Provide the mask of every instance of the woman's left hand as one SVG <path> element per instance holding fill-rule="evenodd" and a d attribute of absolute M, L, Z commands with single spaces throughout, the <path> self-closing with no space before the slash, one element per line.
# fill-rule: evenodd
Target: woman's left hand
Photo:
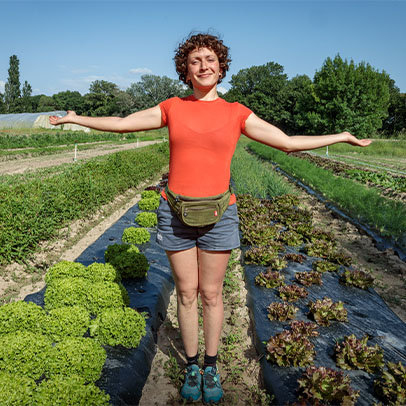
<path fill-rule="evenodd" d="M 345 141 L 351 145 L 356 146 L 358 146 L 365 147 L 371 144 L 372 140 L 368 139 L 358 139 L 354 136 L 348 132 L 344 132 L 340 134 L 347 136 L 347 141 Z"/>

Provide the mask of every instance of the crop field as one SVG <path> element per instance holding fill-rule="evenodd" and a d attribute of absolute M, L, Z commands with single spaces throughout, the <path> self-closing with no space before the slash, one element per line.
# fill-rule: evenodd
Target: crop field
<path fill-rule="evenodd" d="M 406 246 L 406 161 L 406 143 L 377 140 L 370 149 L 330 148 L 328 158 L 323 150 L 288 155 L 242 138 L 234 154 L 231 173 L 239 211 L 242 243 L 241 250 L 233 253 L 224 284 L 225 304 L 225 326 L 219 351 L 219 364 L 225 390 L 225 404 L 241 406 L 248 404 L 265 405 L 299 401 L 311 404 L 310 392 L 333 404 L 344 397 L 349 405 L 369 405 L 376 401 L 389 402 L 390 396 L 404 396 L 390 392 L 388 374 L 405 386 L 403 366 L 394 367 L 391 363 L 406 362 L 398 344 L 405 332 L 406 308 L 406 264 L 393 249 L 379 250 L 374 240 L 348 221 L 338 217 L 312 195 L 308 194 L 277 171 L 276 166 L 312 188 L 351 217 L 373 229 L 376 234 L 393 242 L 403 250 Z M 119 135 L 98 133 L 30 132 L 14 130 L 0 133 L 0 338 L 2 348 L 12 348 L 30 358 L 32 335 L 42 336 L 36 344 L 51 360 L 45 365 L 27 363 L 0 349 L 0 386 L 18 396 L 14 386 L 8 383 L 13 374 L 18 374 L 17 385 L 31 389 L 21 393 L 21 406 L 35 398 L 45 403 L 60 390 L 63 401 L 76 393 L 69 388 L 89 388 L 88 398 L 96 404 L 108 404 L 108 392 L 113 405 L 118 394 L 109 390 L 102 367 L 107 357 L 114 356 L 116 345 L 126 345 L 128 357 L 149 346 L 144 343 L 153 336 L 150 329 L 156 317 L 130 311 L 128 299 L 154 280 L 154 267 L 168 271 L 167 265 L 149 257 L 156 249 L 152 242 L 158 194 L 153 193 L 163 185 L 168 163 L 167 133 L 162 130 L 140 134 Z M 168 322 L 162 322 L 163 335 L 158 335 L 158 349 L 139 405 L 148 406 L 149 394 L 159 393 L 162 404 L 179 404 L 178 390 L 182 373 L 182 357 L 175 351 L 179 337 L 176 321 L 176 297 L 172 294 L 168 308 Z M 127 245 L 119 243 L 105 232 L 134 203 L 142 213 L 129 221 L 134 225 L 124 230 L 121 238 Z M 86 265 L 72 263 L 100 236 L 104 236 L 109 246 L 104 253 L 106 267 L 93 265 L 101 254 L 91 254 Z M 44 308 L 8 307 L 42 288 L 46 289 Z M 54 324 L 63 319 L 76 333 L 65 333 L 87 338 L 63 340 Z M 64 362 L 70 364 L 72 378 L 63 383 L 58 377 Z M 83 365 L 74 366 L 70 353 L 83 353 Z M 71 159 L 74 143 L 79 149 L 77 160 Z M 135 328 L 134 340 L 129 341 L 127 328 Z M 239 312 L 247 302 L 251 314 Z M 74 307 L 70 315 L 61 304 Z M 355 362 L 351 351 L 359 351 Z M 388 372 L 385 379 L 381 373 L 384 367 Z M 325 386 L 326 393 L 315 393 Z M 260 380 L 259 365 L 265 381 Z M 329 367 L 338 371 L 333 377 Z M 304 390 L 298 391 L 299 379 Z"/>

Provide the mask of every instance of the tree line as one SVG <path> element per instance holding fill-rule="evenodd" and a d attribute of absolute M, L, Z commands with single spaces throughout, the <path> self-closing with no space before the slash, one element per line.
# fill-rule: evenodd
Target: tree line
<path fill-rule="evenodd" d="M 324 134 L 348 131 L 363 137 L 370 137 L 379 132 L 388 137 L 393 137 L 406 132 L 406 94 L 401 92 L 387 73 L 378 71 L 364 61 L 358 64 L 343 59 L 339 54 L 332 58 L 327 58 L 312 79 L 305 75 L 299 75 L 289 80 L 282 66 L 274 61 L 260 66 L 254 66 L 241 70 L 231 78 L 229 91 L 222 97 L 231 102 L 237 101 L 250 108 L 261 118 L 276 125 L 289 134 Z M 10 59 L 10 66 L 4 94 L 0 93 L 0 113 L 45 112 L 56 110 L 74 110 L 79 114 L 94 116 L 125 116 L 133 112 L 154 106 L 167 98 L 177 96 L 181 97 L 191 94 L 191 90 L 177 80 L 150 74 L 141 76 L 140 81 L 132 84 L 126 90 L 122 90 L 114 83 L 102 80 L 97 80 L 91 83 L 88 93 L 82 96 L 78 91 L 65 91 L 57 93 L 52 96 L 42 95 L 32 96 L 32 88 L 26 80 L 21 88 L 19 73 L 19 60 L 15 54 Z"/>

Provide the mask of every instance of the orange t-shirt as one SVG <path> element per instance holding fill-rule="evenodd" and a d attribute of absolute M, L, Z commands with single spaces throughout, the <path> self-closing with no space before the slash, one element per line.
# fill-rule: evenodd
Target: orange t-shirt
<path fill-rule="evenodd" d="M 175 97 L 160 103 L 163 122 L 168 126 L 169 132 L 170 159 L 169 166 L 169 187 L 174 193 L 192 197 L 204 197 L 218 195 L 228 190 L 230 179 L 230 169 L 231 161 L 239 136 L 244 132 L 246 119 L 253 111 L 238 103 L 229 103 L 219 97 L 213 101 L 201 101 L 192 96 L 183 98 Z M 230 204 L 234 204 L 236 200 L 234 194 L 230 200 Z M 162 197 L 166 198 L 164 192 Z"/>

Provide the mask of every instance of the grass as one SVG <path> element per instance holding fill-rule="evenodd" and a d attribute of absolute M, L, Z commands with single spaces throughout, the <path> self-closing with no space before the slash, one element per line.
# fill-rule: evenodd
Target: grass
<path fill-rule="evenodd" d="M 405 158 L 406 156 L 406 140 L 375 140 L 366 148 L 356 148 L 348 144 L 341 143 L 329 146 L 328 150 L 330 154 L 348 154 L 352 156 L 363 156 L 386 157 L 396 158 L 394 157 Z M 314 152 L 325 155 L 326 148 L 319 148 L 314 150 Z"/>
<path fill-rule="evenodd" d="M 406 206 L 402 203 L 381 196 L 377 190 L 369 188 L 352 180 L 335 176 L 331 172 L 316 166 L 305 160 L 289 156 L 279 151 L 257 143 L 250 143 L 249 148 L 261 157 L 267 159 L 277 162 L 280 167 L 287 172 L 319 192 L 325 197 L 334 203 L 350 216 L 371 227 L 377 231 L 382 235 L 392 237 L 402 245 L 406 245 L 406 239 L 405 235 L 406 225 Z"/>
<path fill-rule="evenodd" d="M 269 198 L 290 193 L 294 193 L 292 187 L 278 174 L 274 170 L 272 166 L 261 161 L 250 153 L 244 148 L 247 143 L 244 139 L 238 143 L 231 165 L 231 174 L 234 185 L 234 191 L 238 194 L 249 194 L 255 197 L 265 198 Z"/>

